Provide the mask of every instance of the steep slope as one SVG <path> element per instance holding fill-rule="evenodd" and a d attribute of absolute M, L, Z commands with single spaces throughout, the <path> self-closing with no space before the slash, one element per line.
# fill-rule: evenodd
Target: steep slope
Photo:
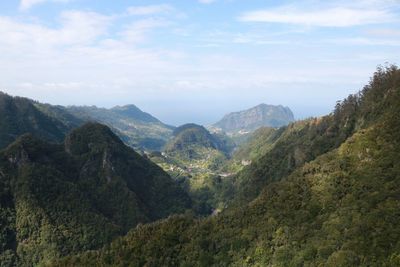
<path fill-rule="evenodd" d="M 65 125 L 70 129 L 74 129 L 82 125 L 86 122 L 81 119 L 73 115 L 69 112 L 67 111 L 65 107 L 57 105 L 53 105 L 40 103 L 36 101 L 33 101 L 33 103 L 37 109 L 38 109 L 43 113 L 50 117 L 55 119 L 61 122 Z"/>
<path fill-rule="evenodd" d="M 303 164 L 281 179 L 271 180 L 255 200 L 242 206 L 229 209 L 218 216 L 202 220 L 196 220 L 187 216 L 176 216 L 167 220 L 139 227 L 100 251 L 85 253 L 79 256 L 67 258 L 52 264 L 57 266 L 84 265 L 120 266 L 128 263 L 135 266 L 329 266 L 400 266 L 400 227 L 398 223 L 400 216 L 400 161 L 400 118 L 400 70 L 391 67 L 378 70 L 371 82 L 359 95 L 350 97 L 338 106 L 331 119 L 345 120 L 352 127 L 325 120 L 318 122 L 313 120 L 304 122 L 299 129 L 298 136 L 313 135 L 315 128 L 325 121 L 333 127 L 341 125 L 341 133 L 350 136 L 328 151 L 315 155 L 315 159 Z M 319 136 L 321 144 L 335 144 L 341 140 L 337 135 L 327 135 L 325 130 Z"/>
<path fill-rule="evenodd" d="M 238 147 L 233 156 L 234 160 L 239 161 L 250 161 L 256 159 L 265 154 L 269 151 L 276 140 L 280 135 L 284 128 L 277 129 L 273 128 L 266 127 L 262 127 L 257 130 L 253 133 L 251 135 L 246 142 L 245 142 Z"/>
<path fill-rule="evenodd" d="M 161 122 L 149 114 L 142 111 L 134 105 L 128 105 L 126 106 L 118 106 L 111 109 L 100 108 L 93 106 L 75 106 L 67 107 L 67 111 L 85 121 L 94 121 L 105 124 L 114 130 L 124 142 L 137 149 L 154 150 L 160 151 L 172 134 L 173 128 Z"/>
<path fill-rule="evenodd" d="M 30 135 L 24 135 L 0 154 L 0 220 L 2 227 L 0 238 L 0 261 L 5 266 L 29 266 L 65 255 L 99 247 L 110 242 L 115 237 L 123 234 L 139 223 L 147 222 L 161 218 L 173 213 L 179 213 L 190 207 L 190 199 L 170 177 L 157 166 L 141 156 L 125 145 L 106 126 L 90 123 L 73 131 L 66 139 L 64 145 L 49 144 Z"/>
<path fill-rule="evenodd" d="M 0 92 L 0 149 L 5 147 L 12 142 L 19 136 L 26 133 L 30 133 L 35 136 L 49 141 L 58 142 L 62 141 L 64 138 L 66 133 L 70 131 L 74 126 L 46 114 L 36 107 L 36 103 L 30 99 L 19 97 L 12 97 L 4 93 Z"/>
<path fill-rule="evenodd" d="M 222 168 L 225 172 L 237 174 L 247 166 L 260 157 L 268 152 L 273 148 L 275 143 L 285 129 L 286 128 L 281 128 L 277 129 L 268 127 L 262 127 L 251 133 L 246 136 L 245 140 L 236 146 L 229 160 L 224 165 Z M 237 140 L 234 141 L 237 143 Z"/>
<path fill-rule="evenodd" d="M 253 131 L 259 128 L 264 126 L 271 127 L 280 127 L 288 124 L 294 121 L 294 117 L 292 111 L 288 107 L 268 105 L 266 104 L 261 104 L 257 106 L 244 111 L 234 112 L 226 115 L 219 121 L 213 125 L 214 128 L 219 129 L 230 134 L 235 134 L 240 132 L 244 133 Z"/>
<path fill-rule="evenodd" d="M 351 95 L 337 106 L 335 110 L 332 114 L 319 118 L 313 118 L 306 120 L 293 123 L 278 130 L 274 135 L 272 144 L 266 139 L 267 152 L 252 160 L 252 164 L 243 169 L 239 174 L 235 176 L 232 182 L 235 188 L 233 193 L 234 201 L 240 203 L 246 203 L 257 197 L 263 187 L 269 183 L 283 178 L 299 167 L 321 155 L 330 151 L 338 147 L 357 130 L 367 125 L 360 111 L 371 104 L 362 104 L 356 95 Z"/>
<path fill-rule="evenodd" d="M 386 69 L 378 69 L 370 83 L 358 94 L 350 96 L 342 101 L 338 102 L 333 113 L 324 117 L 305 120 L 291 124 L 284 129 L 280 129 L 280 134 L 269 151 L 257 159 L 249 166 L 236 176 L 234 180 L 235 193 L 233 194 L 236 202 L 243 203 L 249 202 L 259 194 L 261 189 L 270 182 L 278 180 L 288 175 L 297 168 L 323 154 L 338 147 L 349 137 L 357 131 L 370 125 L 376 122 L 391 105 L 388 95 L 397 83 L 397 67 L 393 67 Z"/>

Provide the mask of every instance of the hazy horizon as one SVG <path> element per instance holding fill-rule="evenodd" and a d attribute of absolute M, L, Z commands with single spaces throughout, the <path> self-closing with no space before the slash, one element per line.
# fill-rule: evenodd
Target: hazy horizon
<path fill-rule="evenodd" d="M 188 123 L 194 123 L 207 126 L 217 122 L 224 116 L 230 113 L 246 110 L 254 107 L 260 104 L 265 104 L 278 106 L 279 105 L 290 108 L 293 113 L 296 120 L 300 120 L 310 117 L 316 117 L 329 114 L 333 109 L 336 103 L 334 100 L 331 105 L 323 106 L 314 105 L 297 107 L 297 109 L 281 103 L 271 103 L 267 101 L 263 101 L 257 102 L 257 100 L 251 101 L 242 101 L 237 103 L 225 102 L 212 105 L 208 105 L 203 107 L 199 106 L 195 107 L 189 105 L 177 107 L 173 105 L 178 103 L 165 103 L 157 109 L 157 107 L 163 103 L 155 103 L 154 101 L 136 103 L 134 102 L 124 102 L 108 105 L 104 105 L 93 103 L 84 103 L 79 101 L 73 102 L 64 102 L 50 101 L 45 98 L 41 99 L 26 95 L 17 95 L 10 93 L 5 90 L 4 92 L 14 96 L 27 97 L 33 100 L 46 104 L 66 106 L 95 106 L 99 108 L 104 108 L 109 109 L 118 106 L 123 106 L 133 104 L 143 111 L 148 113 L 165 123 L 172 126 L 179 126 Z M 189 112 L 176 115 L 176 110 L 182 110 L 184 113 L 186 109 L 191 111 Z M 197 109 L 199 113 L 195 113 Z"/>
<path fill-rule="evenodd" d="M 77 0 L 13 0 L 0 2 L 0 54 L 2 77 L 0 81 L 0 89 L 12 95 L 24 96 L 43 102 L 64 105 L 94 105 L 107 108 L 117 105 L 134 104 L 168 124 L 176 125 L 191 122 L 207 125 L 216 121 L 227 113 L 246 109 L 261 103 L 288 106 L 294 112 L 296 119 L 327 114 L 332 110 L 336 102 L 361 89 L 369 80 L 377 65 L 400 62 L 400 9 L 397 1 L 387 0 L 327 1 L 271 1 L 203 0 L 177 1 L 122 1 L 118 2 Z"/>

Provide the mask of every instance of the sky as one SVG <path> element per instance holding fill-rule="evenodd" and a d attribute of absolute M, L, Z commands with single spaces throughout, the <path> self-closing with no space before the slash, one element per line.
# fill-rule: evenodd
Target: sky
<path fill-rule="evenodd" d="M 65 105 L 96 105 L 102 107 L 129 104 L 134 104 L 165 122 L 174 125 L 192 122 L 207 125 L 220 119 L 225 113 L 246 109 L 261 103 L 289 106 L 297 119 L 323 115 L 331 112 L 336 102 L 361 89 L 366 84 L 378 65 L 389 63 L 400 64 L 400 0 L 300 1 L 234 0 L 177 0 L 173 1 L 133 0 L 8 0 L 0 2 L 0 90 L 13 95 L 24 96 L 47 103 Z"/>

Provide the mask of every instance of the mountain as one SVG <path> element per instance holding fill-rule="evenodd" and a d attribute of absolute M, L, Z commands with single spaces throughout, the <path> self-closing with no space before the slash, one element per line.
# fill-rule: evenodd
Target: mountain
<path fill-rule="evenodd" d="M 26 98 L 18 97 L 13 97 L 1 92 L 0 93 L 0 149 L 5 147 L 14 141 L 22 134 L 29 133 L 37 137 L 48 141 L 57 142 L 62 141 L 68 132 L 80 124 L 80 120 L 65 117 L 68 116 L 61 111 L 58 113 L 61 118 L 61 114 L 63 114 L 65 120 L 60 120 L 49 114 L 51 113 L 55 113 L 56 108 L 48 108 L 44 112 L 44 106 L 36 102 Z"/>
<path fill-rule="evenodd" d="M 173 133 L 173 137 L 166 145 L 162 154 L 149 154 L 150 159 L 155 162 L 171 175 L 188 193 L 193 201 L 193 209 L 196 214 L 208 215 L 220 205 L 219 197 L 217 193 L 221 184 L 220 169 L 229 157 L 233 148 L 233 144 L 230 139 L 222 134 L 211 134 L 207 129 L 202 126 L 194 124 L 185 124 L 175 129 Z"/>
<path fill-rule="evenodd" d="M 212 172 L 218 169 L 226 160 L 234 147 L 229 138 L 225 138 L 224 136 L 210 133 L 205 127 L 191 123 L 180 126 L 173 131 L 173 137 L 165 146 L 164 153 L 169 159 L 173 159 L 172 163 L 184 169 L 188 169 L 199 171 L 203 173 L 210 171 Z"/>
<path fill-rule="evenodd" d="M 161 123 L 159 120 L 148 113 L 142 111 L 137 107 L 136 106 L 131 104 L 131 105 L 120 106 L 116 106 L 110 110 L 122 116 L 124 116 L 129 117 L 138 121 L 146 122 L 151 123 Z"/>
<path fill-rule="evenodd" d="M 128 147 L 107 127 L 96 123 L 88 123 L 70 133 L 62 144 L 51 144 L 28 134 L 20 137 L 0 153 L 0 248 L 0 266 L 31 266 L 44 263 L 51 259 L 101 247 L 140 223 L 150 222 L 167 216 L 171 214 L 184 212 L 191 204 L 189 197 L 161 168 L 144 158 Z"/>
<path fill-rule="evenodd" d="M 67 111 L 77 117 L 85 121 L 95 121 L 106 125 L 113 129 L 122 140 L 129 145 L 139 150 L 161 150 L 171 135 L 174 127 L 165 124 L 149 114 L 142 111 L 134 105 L 128 105 L 126 106 L 118 106 L 110 109 L 100 108 L 93 106 L 71 106 L 66 108 Z"/>
<path fill-rule="evenodd" d="M 400 266 L 400 228 L 399 224 L 400 190 L 400 120 L 400 70 L 394 66 L 379 68 L 371 80 L 359 94 L 352 95 L 337 104 L 333 113 L 323 117 L 294 123 L 284 128 L 270 149 L 251 164 L 237 179 L 247 178 L 246 183 L 259 194 L 253 198 L 245 194 L 247 201 L 229 207 L 219 215 L 200 220 L 187 215 L 175 216 L 165 220 L 133 229 L 126 235 L 100 250 L 69 257 L 53 262 L 54 266 L 88 265 L 177 266 L 394 266 Z"/>
<path fill-rule="evenodd" d="M 174 127 L 164 124 L 149 114 L 142 111 L 134 105 L 118 106 L 111 109 L 98 108 L 94 106 L 90 107 L 79 107 L 75 106 L 67 107 L 45 104 L 27 98 L 17 97 L 13 97 L 0 92 L 0 148 L 4 148 L 19 136 L 25 133 L 30 133 L 37 137 L 54 142 L 61 142 L 67 133 L 87 122 L 94 121 L 108 125 L 124 142 L 138 150 L 161 150 L 167 141 L 171 136 Z"/>
<path fill-rule="evenodd" d="M 292 112 L 288 107 L 268 105 L 266 104 L 261 104 L 247 110 L 236 112 L 231 113 L 224 116 L 221 120 L 216 123 L 212 125 L 212 128 L 218 129 L 230 134 L 251 132 L 259 128 L 264 126 L 271 127 L 280 127 L 288 124 L 294 121 L 294 116 Z"/>
<path fill-rule="evenodd" d="M 187 158 L 198 158 L 199 155 L 196 154 L 195 148 L 201 148 L 218 150 L 224 152 L 228 150 L 226 143 L 215 135 L 210 134 L 207 129 L 202 126 L 194 124 L 186 124 L 176 128 L 173 132 L 173 139 L 166 145 L 165 150 L 167 152 L 177 152 L 185 154 Z"/>

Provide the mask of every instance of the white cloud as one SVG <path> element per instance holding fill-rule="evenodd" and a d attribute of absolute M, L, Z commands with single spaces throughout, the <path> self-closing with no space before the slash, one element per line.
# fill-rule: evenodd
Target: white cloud
<path fill-rule="evenodd" d="M 128 14 L 133 15 L 141 16 L 148 15 L 160 14 L 165 13 L 169 13 L 175 9 L 171 6 L 166 4 L 161 4 L 163 5 L 158 5 L 138 6 L 132 6 L 128 8 Z"/>
<path fill-rule="evenodd" d="M 60 28 L 52 28 L 37 24 L 20 22 L 7 17 L 0 17 L 0 35 L 4 38 L 0 41 L 0 45 L 6 43 L 11 44 L 17 47 L 22 46 L 32 48 L 36 46 L 45 48 L 55 46 L 60 46 L 84 44 L 88 44 L 94 41 L 101 36 L 106 34 L 111 22 L 112 17 L 105 16 L 94 12 L 72 11 L 66 11 L 60 14 Z"/>
<path fill-rule="evenodd" d="M 292 6 L 279 7 L 281 8 L 260 10 L 245 13 L 238 19 L 247 22 L 263 22 L 274 23 L 293 24 L 309 26 L 330 27 L 345 27 L 369 24 L 387 23 L 394 20 L 394 16 L 388 10 L 355 8 L 337 7 L 311 10 L 307 9 L 302 9 Z"/>
<path fill-rule="evenodd" d="M 31 96 L 63 93 L 68 95 L 69 89 L 86 91 L 90 88 L 97 88 L 99 92 L 91 91 L 92 96 L 100 96 L 111 90 L 130 90 L 127 88 L 142 88 L 148 86 L 157 87 L 167 71 L 176 69 L 175 65 L 180 61 L 182 54 L 169 50 L 146 48 L 139 48 L 138 43 L 144 41 L 155 28 L 162 27 L 168 27 L 169 22 L 163 19 L 146 18 L 139 20 L 130 19 L 130 23 L 126 23 L 127 17 L 118 15 L 104 15 L 94 12 L 72 11 L 66 11 L 61 13 L 58 19 L 59 25 L 48 25 L 41 23 L 22 20 L 18 18 L 0 16 L 0 59 L 2 63 L 0 70 L 7 77 L 0 80 L 0 87 L 16 90 L 17 94 L 25 95 L 29 88 Z M 124 20 L 124 26 L 120 25 L 119 19 Z M 161 77 L 159 79 L 150 78 L 153 75 Z"/>
<path fill-rule="evenodd" d="M 207 111 L 200 109 L 190 112 L 192 106 L 197 104 L 209 108 L 210 99 L 219 106 L 223 102 L 230 109 L 232 103 L 241 103 L 250 97 L 256 102 L 263 98 L 271 103 L 286 103 L 288 95 L 293 95 L 293 103 L 297 103 L 303 94 L 296 92 L 301 84 L 315 92 L 311 97 L 324 96 L 330 92 L 333 96 L 328 103 L 338 99 L 332 84 L 342 83 L 347 90 L 348 84 L 366 79 L 377 63 L 382 63 L 380 57 L 367 62 L 359 60 L 354 64 L 352 47 L 341 46 L 341 49 L 325 49 L 338 46 L 334 40 L 324 40 L 308 45 L 311 41 L 302 39 L 288 33 L 282 36 L 275 36 L 273 31 L 241 28 L 240 32 L 219 30 L 211 31 L 202 25 L 196 26 L 190 17 L 182 23 L 177 15 L 180 10 L 170 10 L 166 5 L 151 8 L 131 9 L 131 16 L 127 9 L 122 14 L 106 15 L 94 12 L 74 11 L 64 11 L 51 23 L 43 18 L 38 19 L 0 16 L 0 70 L 0 88 L 8 90 L 11 94 L 27 96 L 43 101 L 61 104 L 87 104 L 108 105 L 128 103 L 149 103 L 150 108 L 159 107 L 163 115 L 168 109 L 165 104 L 170 102 L 171 110 L 182 106 L 182 114 L 200 114 Z M 339 42 L 362 43 L 366 54 L 377 48 L 364 40 L 343 40 L 344 35 Z M 390 47 L 379 49 L 397 58 L 399 54 L 394 44 Z M 345 64 L 328 61 L 342 57 L 350 59 Z M 313 101 L 304 97 L 304 104 Z M 262 44 L 267 46 L 250 46 L 250 44 Z M 322 63 L 315 60 L 326 59 Z M 325 86 L 332 86 L 332 91 Z"/>
<path fill-rule="evenodd" d="M 372 47 L 380 46 L 391 47 L 389 46 L 396 47 L 400 47 L 400 40 L 391 40 L 379 38 L 380 39 L 374 39 L 362 37 L 353 37 L 351 38 L 341 38 L 322 40 L 322 42 L 338 45 L 353 46 L 374 46 Z"/>
<path fill-rule="evenodd" d="M 45 3 L 46 2 L 68 2 L 71 0 L 21 0 L 19 8 L 24 11 L 25 11 L 31 8 L 36 5 Z"/>
<path fill-rule="evenodd" d="M 200 2 L 198 3 L 205 4 L 210 4 L 216 2 L 216 0 L 197 0 Z"/>
<path fill-rule="evenodd" d="M 382 28 L 378 29 L 373 29 L 367 30 L 367 32 L 366 33 L 374 36 L 383 37 L 399 37 L 400 35 L 400 30 L 396 29 L 385 28 Z"/>
<path fill-rule="evenodd" d="M 113 17 L 109 16 L 102 15 L 94 12 L 70 11 L 66 11 L 61 14 L 61 19 L 63 28 L 57 32 L 58 38 L 64 38 L 64 41 L 78 43 L 87 43 L 91 42 L 95 40 L 99 37 L 108 33 L 108 27 L 112 24 Z"/>
<path fill-rule="evenodd" d="M 168 26 L 169 22 L 162 19 L 158 19 L 149 18 L 145 19 L 139 20 L 125 26 L 123 31 L 120 32 L 120 35 L 124 40 L 135 43 L 142 42 L 146 37 L 150 31 L 157 28 L 166 27 Z"/>

